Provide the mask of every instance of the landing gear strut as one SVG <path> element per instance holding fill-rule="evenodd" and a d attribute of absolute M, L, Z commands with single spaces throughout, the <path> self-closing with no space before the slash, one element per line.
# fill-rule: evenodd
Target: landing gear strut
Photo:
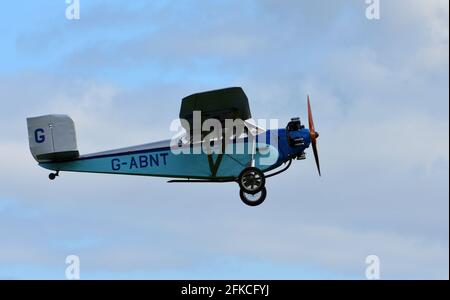
<path fill-rule="evenodd" d="M 256 206 L 260 204 L 265 200 L 267 193 L 265 186 L 265 176 L 263 172 L 259 169 L 254 167 L 248 167 L 242 171 L 238 178 L 238 183 L 240 187 L 240 197 L 242 201 L 246 204 L 250 206 Z"/>
<path fill-rule="evenodd" d="M 50 180 L 55 180 L 56 177 L 59 176 L 59 170 L 54 173 L 50 173 L 48 177 L 49 177 Z"/>

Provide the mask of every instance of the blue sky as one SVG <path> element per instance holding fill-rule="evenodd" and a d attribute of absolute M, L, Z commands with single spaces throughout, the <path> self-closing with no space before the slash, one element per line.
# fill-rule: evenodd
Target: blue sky
<path fill-rule="evenodd" d="M 81 258 L 81 278 L 220 279 L 228 278 L 295 279 L 364 278 L 366 255 L 377 254 L 381 261 L 381 276 L 386 279 L 449 278 L 449 229 L 449 118 L 449 47 L 448 0 L 381 0 L 381 20 L 370 21 L 365 17 L 366 1 L 283 1 L 261 0 L 235 1 L 81 1 L 81 20 L 70 21 L 65 18 L 65 0 L 8 2 L 0 11 L 0 127 L 0 278 L 64 278 L 66 256 L 74 253 Z M 79 150 L 84 153 L 143 143 L 170 137 L 169 124 L 177 117 L 181 98 L 192 93 L 226 86 L 242 86 L 249 97 L 253 116 L 257 118 L 279 118 L 282 125 L 295 115 L 306 121 L 306 93 L 312 96 L 316 125 L 321 134 L 319 147 L 324 177 L 318 179 L 312 158 L 296 163 L 292 169 L 268 182 L 268 199 L 261 207 L 249 208 L 240 203 L 236 185 L 167 185 L 165 179 L 65 173 L 53 183 L 48 180 L 46 171 L 37 167 L 29 153 L 25 117 L 39 114 L 64 113 L 71 115 L 76 124 Z"/>

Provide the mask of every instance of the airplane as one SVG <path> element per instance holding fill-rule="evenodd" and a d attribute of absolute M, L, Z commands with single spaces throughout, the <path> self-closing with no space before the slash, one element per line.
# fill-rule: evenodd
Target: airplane
<path fill-rule="evenodd" d="M 183 130 L 181 135 L 167 140 L 130 147 L 82 155 L 78 151 L 74 121 L 67 115 L 55 114 L 27 118 L 27 123 L 30 151 L 40 167 L 54 171 L 48 175 L 52 181 L 62 172 L 77 172 L 149 176 L 170 178 L 169 183 L 215 183 L 238 182 L 241 201 L 250 206 L 259 206 L 267 197 L 266 179 L 277 175 L 285 171 L 291 166 L 292 160 L 302 160 L 306 158 L 305 151 L 311 145 L 319 175 L 321 175 L 317 144 L 318 134 L 315 130 L 309 94 L 307 98 L 308 120 L 308 129 L 300 122 L 300 118 L 292 118 L 285 128 L 263 130 L 252 122 L 248 99 L 241 87 L 231 87 L 222 89 L 198 93 L 183 98 L 179 116 Z M 201 120 L 212 120 L 219 132 L 209 131 L 197 133 L 201 126 Z M 240 124 L 242 128 L 234 128 L 235 124 Z"/>

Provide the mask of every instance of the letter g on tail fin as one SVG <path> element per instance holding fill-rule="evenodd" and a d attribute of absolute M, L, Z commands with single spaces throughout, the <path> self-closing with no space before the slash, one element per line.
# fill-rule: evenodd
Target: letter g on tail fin
<path fill-rule="evenodd" d="M 27 118 L 28 133 L 30 150 L 34 158 L 39 162 L 63 161 L 77 158 L 79 154 L 77 147 L 75 127 L 71 118 L 66 115 L 46 115 L 31 118 Z"/>

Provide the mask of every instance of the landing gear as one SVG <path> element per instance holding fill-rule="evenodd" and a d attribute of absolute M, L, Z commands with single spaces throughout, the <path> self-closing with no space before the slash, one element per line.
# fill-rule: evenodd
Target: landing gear
<path fill-rule="evenodd" d="M 254 194 L 251 194 L 245 193 L 241 188 L 240 193 L 240 197 L 241 199 L 246 205 L 251 206 L 257 206 L 263 203 L 266 198 L 267 194 L 266 188 L 264 186 L 260 191 Z"/>
<path fill-rule="evenodd" d="M 264 202 L 267 195 L 267 192 L 265 186 L 265 176 L 263 172 L 259 169 L 254 167 L 248 167 L 242 171 L 237 180 L 240 187 L 240 197 L 243 202 L 247 205 L 252 206 L 257 206 Z"/>
<path fill-rule="evenodd" d="M 50 173 L 48 176 L 50 180 L 55 180 L 56 177 L 59 176 L 59 170 L 54 173 Z"/>
<path fill-rule="evenodd" d="M 257 168 L 253 167 L 248 167 L 242 171 L 238 178 L 238 183 L 242 192 L 253 195 L 259 192 L 264 188 L 265 184 L 265 176 L 263 172 Z"/>

